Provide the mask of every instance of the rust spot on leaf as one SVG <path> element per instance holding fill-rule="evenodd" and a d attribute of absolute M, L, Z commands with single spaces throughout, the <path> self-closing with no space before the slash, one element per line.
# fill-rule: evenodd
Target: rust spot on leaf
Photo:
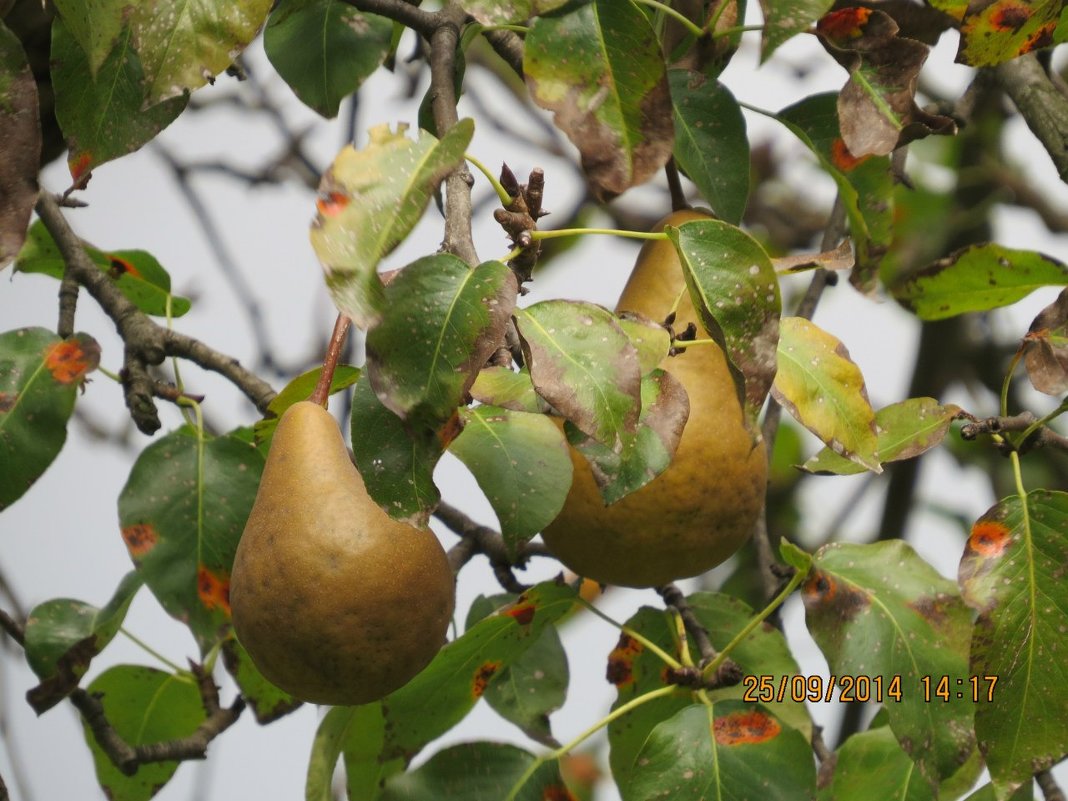
<path fill-rule="evenodd" d="M 109 254 L 108 257 L 110 265 L 109 276 L 116 280 L 125 274 L 129 274 L 133 278 L 142 278 L 142 276 L 133 264 L 127 260 L 114 255 Z"/>
<path fill-rule="evenodd" d="M 850 152 L 844 141 L 840 136 L 833 140 L 831 147 L 831 159 L 834 165 L 840 170 L 844 172 L 848 172 L 854 169 L 860 164 L 867 160 L 871 156 L 856 157 Z"/>
<path fill-rule="evenodd" d="M 606 677 L 609 682 L 620 688 L 634 681 L 632 670 L 634 658 L 643 650 L 643 646 L 640 642 L 622 633 L 616 646 L 609 655 L 606 673 Z"/>
<path fill-rule="evenodd" d="M 542 793 L 542 801 L 578 801 L 576 796 L 564 785 L 560 784 L 554 784 L 545 787 Z"/>
<path fill-rule="evenodd" d="M 967 545 L 969 549 L 986 558 L 995 558 L 1001 556 L 1011 542 L 1012 538 L 1011 531 L 1002 522 L 991 520 L 978 520 L 972 528 Z"/>
<path fill-rule="evenodd" d="M 135 559 L 149 552 L 158 542 L 158 534 L 150 524 L 135 524 L 122 529 L 121 534 L 130 555 Z"/>
<path fill-rule="evenodd" d="M 502 665 L 501 661 L 487 661 L 480 666 L 475 673 L 472 685 L 472 696 L 477 699 L 482 696 L 489 682 Z"/>
<path fill-rule="evenodd" d="M 826 572 L 816 569 L 812 573 L 803 586 L 802 596 L 806 609 L 831 612 L 843 620 L 851 620 L 870 605 L 870 600 L 864 593 L 841 582 Z"/>
<path fill-rule="evenodd" d="M 834 11 L 821 18 L 817 24 L 817 32 L 833 40 L 840 41 L 859 38 L 863 35 L 863 28 L 871 15 L 871 9 L 860 7 L 850 7 Z"/>
<path fill-rule="evenodd" d="M 774 738 L 781 732 L 781 725 L 773 718 L 764 712 L 754 710 L 747 712 L 735 712 L 715 719 L 712 728 L 713 736 L 719 745 L 732 746 L 765 742 Z"/>
<path fill-rule="evenodd" d="M 88 173 L 92 160 L 92 153 L 84 151 L 71 157 L 68 161 L 68 167 L 71 175 L 76 184 L 81 184 L 84 179 L 88 178 Z"/>
<path fill-rule="evenodd" d="M 350 201 L 349 196 L 342 192 L 336 191 L 330 191 L 318 197 L 316 202 L 317 210 L 325 217 L 336 217 L 346 208 Z"/>
<path fill-rule="evenodd" d="M 1016 31 L 1028 22 L 1034 12 L 1027 5 L 1020 3 L 1002 2 L 996 10 L 991 13 L 990 20 L 992 27 L 1000 31 Z"/>
<path fill-rule="evenodd" d="M 1042 26 L 1029 36 L 1020 49 L 1021 54 L 1048 47 L 1054 44 L 1053 37 L 1058 24 L 1058 20 L 1051 20 Z"/>
<path fill-rule="evenodd" d="M 525 626 L 531 624 L 536 614 L 536 609 L 535 605 L 529 602 L 524 602 L 521 597 L 516 603 L 502 611 L 503 614 L 513 618 L 521 625 Z"/>
<path fill-rule="evenodd" d="M 18 393 L 12 393 L 0 392 L 0 413 L 8 412 L 15 407 L 18 397 Z"/>
<path fill-rule="evenodd" d="M 221 610 L 228 616 L 230 615 L 230 576 L 224 571 L 214 571 L 203 565 L 199 565 L 197 575 L 197 593 L 204 607 L 210 611 Z"/>
<path fill-rule="evenodd" d="M 45 356 L 45 365 L 55 380 L 61 384 L 69 384 L 79 381 L 99 363 L 99 347 L 92 343 L 81 342 L 75 339 L 71 339 L 57 343 L 49 348 Z"/>

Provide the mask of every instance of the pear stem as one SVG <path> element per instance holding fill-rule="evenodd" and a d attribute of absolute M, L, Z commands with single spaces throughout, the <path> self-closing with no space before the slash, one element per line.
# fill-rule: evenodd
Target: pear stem
<path fill-rule="evenodd" d="M 319 380 L 309 400 L 325 408 L 327 405 L 334 374 L 351 322 L 349 318 L 340 312 L 335 323 L 324 360 Z"/>

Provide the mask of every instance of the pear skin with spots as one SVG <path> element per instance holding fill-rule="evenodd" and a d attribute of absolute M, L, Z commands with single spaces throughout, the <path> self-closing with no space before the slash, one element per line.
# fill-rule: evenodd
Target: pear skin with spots
<path fill-rule="evenodd" d="M 231 578 L 230 598 L 235 633 L 264 677 L 299 699 L 320 704 L 353 705 L 377 700 L 406 683 L 429 663 L 444 643 L 454 605 L 454 578 L 443 549 L 433 532 L 391 519 L 368 495 L 361 476 L 352 463 L 335 419 L 320 405 L 306 401 L 295 404 L 283 414 L 273 438 L 258 493 L 238 547 Z"/>
<path fill-rule="evenodd" d="M 699 345 L 660 363 L 684 385 L 689 399 L 690 414 L 671 465 L 654 480 L 606 508 L 585 458 L 572 447 L 574 481 L 561 513 L 541 534 L 547 546 L 567 567 L 581 575 L 605 583 L 633 587 L 652 587 L 701 574 L 726 560 L 742 546 L 754 528 L 765 499 L 767 475 L 766 449 L 745 426 L 742 408 L 722 350 L 714 345 Z M 620 311 L 636 311 L 658 322 L 665 319 L 685 285 L 681 264 L 671 241 L 650 239 L 641 250 L 616 308 Z M 687 292 L 680 303 L 674 327 L 680 333 L 692 321 L 703 331 Z M 672 212 L 654 230 L 710 216 L 694 209 Z"/>

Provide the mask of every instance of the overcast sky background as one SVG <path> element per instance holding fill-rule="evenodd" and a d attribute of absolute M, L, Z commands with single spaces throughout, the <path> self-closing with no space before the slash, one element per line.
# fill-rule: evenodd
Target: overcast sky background
<path fill-rule="evenodd" d="M 3 573 L 26 608 L 53 597 L 73 597 L 102 606 L 131 565 L 118 531 L 115 503 L 136 455 L 150 440 L 134 432 L 131 451 L 103 445 L 72 423 L 66 447 L 50 469 L 25 496 L 0 516 Z M 257 349 L 241 303 L 152 146 L 96 170 L 85 198 L 92 206 L 67 213 L 79 234 L 105 249 L 142 248 L 151 251 L 171 273 L 175 293 L 195 297 L 193 308 L 175 327 L 249 363 Z M 225 177 L 199 174 L 195 180 L 265 315 L 272 349 L 280 362 L 311 368 L 315 344 L 327 336 L 335 317 L 307 236 L 315 197 L 297 184 L 253 189 Z M 8 748 L 0 748 L 0 770 L 15 801 L 102 798 L 74 709 L 64 704 L 36 719 L 23 696 L 36 682 L 19 652 L 0 654 L 0 707 Z M 302 798 L 306 765 L 320 711 L 309 705 L 268 727 L 259 727 L 249 713 L 212 745 L 208 762 L 186 764 L 156 798 L 166 801 L 201 799 Z M 863 371 L 875 408 L 905 397 L 918 333 L 917 323 L 890 300 L 864 301 L 844 282 L 825 296 L 815 321 L 842 339 Z M 740 100 L 774 111 L 816 91 L 840 89 L 846 74 L 808 37 L 797 37 L 781 49 L 772 63 L 757 70 L 757 34 L 746 34 L 744 46 L 722 78 Z M 256 169 L 282 145 L 266 118 L 227 108 L 183 115 L 160 139 L 173 154 L 194 161 L 218 159 Z M 553 717 L 555 735 L 564 742 L 604 715 L 615 693 L 604 677 L 605 660 L 619 633 L 586 614 L 561 630 L 570 659 L 571 685 L 567 705 Z M 591 236 L 554 269 L 539 275 L 523 305 L 558 296 L 613 305 L 634 260 L 634 242 Z M 506 160 L 520 178 L 537 165 L 547 174 L 546 208 L 571 209 L 582 190 L 555 159 L 501 137 L 476 119 L 476 135 L 470 151 L 492 168 Z M 973 519 L 995 502 L 984 476 L 960 469 L 938 452 L 926 461 L 920 494 Z M 0 325 L 4 331 L 23 326 L 55 327 L 57 284 L 48 278 L 7 273 L 0 276 Z M 164 614 L 149 591 L 139 592 L 125 626 L 179 665 L 197 652 L 189 632 Z M 908 540 L 943 574 L 954 579 L 964 540 L 960 529 L 923 509 L 912 518 Z M 361 93 L 360 135 L 375 122 L 415 121 L 419 98 L 405 100 L 398 80 L 380 71 Z M 252 424 L 256 411 L 226 383 L 183 363 L 186 388 L 207 394 L 206 413 L 226 426 Z M 309 142 L 320 166 L 328 165 L 344 138 L 343 122 L 323 123 L 276 81 L 270 89 L 296 127 L 312 126 Z M 807 151 L 772 121 L 747 113 L 752 144 L 772 137 L 799 162 L 797 179 L 810 185 L 814 203 L 829 205 L 834 187 L 811 164 Z M 804 503 L 804 529 L 816 540 L 862 478 L 810 480 Z M 1051 236 L 1028 214 L 1003 210 L 995 237 L 1004 245 L 1037 249 L 1068 262 L 1068 242 Z M 1063 208 L 1068 208 L 1068 187 L 1057 181 L 1048 156 L 1021 125 L 1014 126 L 1009 151 Z M 466 471 L 448 456 L 435 474 L 445 499 L 492 526 L 495 517 Z M 97 374 L 78 406 L 107 428 L 120 429 L 127 419 L 119 386 Z M 482 704 L 442 743 L 483 738 L 530 744 L 521 733 Z M 103 366 L 118 372 L 122 348 L 111 323 L 83 292 L 76 325 L 103 345 Z M 802 609 L 795 598 L 786 607 L 786 629 L 805 674 L 827 674 L 826 665 L 804 630 Z M 949 33 L 930 59 L 927 75 L 938 85 L 963 90 L 971 72 L 952 63 L 957 40 Z M 418 231 L 384 265 L 394 268 L 438 248 L 441 221 L 432 207 Z M 993 326 L 1007 336 L 1022 336 L 1034 315 L 1057 294 L 1050 290 L 995 315 Z M 459 577 L 458 619 L 476 595 L 499 590 L 483 558 L 476 558 Z M 115 663 L 155 664 L 151 657 L 120 635 L 93 664 L 89 679 Z M 488 207 L 476 222 L 475 241 L 482 259 L 501 258 L 508 246 Z M 624 621 L 643 603 L 661 605 L 653 591 L 613 591 L 600 604 L 609 615 Z M 864 540 L 877 524 L 881 493 L 869 493 L 851 517 L 847 537 Z M 58 192 L 70 183 L 62 159 L 44 172 L 46 187 Z M 233 79 L 221 77 L 216 86 L 196 93 L 200 99 L 234 92 Z M 271 75 L 258 42 L 248 52 L 258 75 Z M 176 409 L 160 403 L 165 432 L 182 424 Z M 981 415 L 997 412 L 993 405 L 980 408 L 973 397 L 948 398 Z M 545 560 L 523 578 L 531 580 L 553 576 L 555 563 Z M 817 723 L 834 720 L 835 705 L 811 708 Z M 802 85 L 792 81 L 791 66 L 813 66 Z M 638 189 L 618 202 L 633 205 L 653 196 Z M 472 69 L 468 83 L 488 90 L 493 83 Z M 476 199 L 492 193 L 484 179 L 476 175 Z M 1036 396 L 1036 411 L 1053 406 L 1051 399 Z M 808 280 L 800 276 L 785 283 L 796 291 Z M 232 697 L 232 684 L 224 683 L 224 701 Z M 30 792 L 23 795 L 17 776 L 22 775 Z M 475 114 L 465 98 L 460 114 Z M 446 547 L 456 539 L 443 532 Z"/>

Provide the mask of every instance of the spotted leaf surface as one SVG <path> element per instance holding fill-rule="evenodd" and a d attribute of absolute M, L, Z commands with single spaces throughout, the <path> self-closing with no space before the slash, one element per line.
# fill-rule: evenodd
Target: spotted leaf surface
<path fill-rule="evenodd" d="M 514 273 L 499 261 L 486 262 L 473 269 L 456 256 L 443 253 L 417 260 L 396 274 L 385 289 L 386 315 L 366 336 L 367 370 L 372 387 L 383 405 L 411 424 L 434 428 L 446 421 L 461 403 L 483 365 L 504 339 L 504 331 L 514 308 L 518 289 Z"/>
<path fill-rule="evenodd" d="M 40 684 L 28 692 L 27 699 L 37 713 L 41 714 L 67 696 L 78 684 L 94 657 L 102 651 L 118 632 L 134 595 L 143 583 L 140 576 L 133 572 L 124 577 L 111 600 L 102 609 L 75 599 L 55 599 L 36 605 L 27 616 L 25 628 L 25 652 L 28 663 L 41 680 Z"/>
<path fill-rule="evenodd" d="M 146 90 L 144 68 L 130 28 L 124 28 L 108 54 L 94 74 L 85 52 L 67 30 L 63 18 L 53 22 L 51 55 L 52 65 L 51 73 L 56 99 L 56 117 L 69 146 L 68 166 L 74 182 L 84 182 L 95 167 L 136 150 L 152 139 L 184 110 L 187 99 L 181 96 L 158 102 L 151 101 Z"/>
<path fill-rule="evenodd" d="M 338 309 L 363 329 L 375 325 L 381 317 L 384 289 L 376 271 L 379 262 L 405 238 L 418 221 L 441 181 L 460 164 L 473 134 L 473 122 L 467 118 L 454 125 L 440 141 L 423 131 L 416 141 L 404 134 L 408 126 L 401 124 L 395 133 L 386 124 L 371 128 L 369 145 L 359 151 L 350 145 L 340 152 L 321 180 L 316 215 L 311 228 L 311 242 L 325 272 L 327 287 Z"/>
<path fill-rule="evenodd" d="M 97 367 L 100 355 L 99 345 L 87 335 L 77 334 L 65 341 L 44 328 L 24 328 L 0 334 L 0 512 L 20 498 L 45 471 L 61 450 L 66 438 L 66 427 L 87 374 Z"/>
<path fill-rule="evenodd" d="M 54 4 L 67 30 L 86 55 L 91 73 L 94 77 L 106 59 L 122 31 L 125 17 L 130 5 L 129 0 L 54 0 Z"/>
<path fill-rule="evenodd" d="M 807 30 L 833 6 L 833 0 L 761 0 L 760 4 L 765 20 L 765 24 L 762 35 L 761 62 L 766 61 L 779 46 L 792 37 Z"/>
<path fill-rule="evenodd" d="M 494 509 L 506 544 L 514 554 L 518 546 L 534 536 L 560 512 L 571 484 L 572 464 L 564 437 L 558 427 L 545 415 L 484 405 L 460 411 L 463 431 L 449 446 L 450 451 L 468 467 Z"/>
<path fill-rule="evenodd" d="M 351 442 L 356 464 L 370 496 L 391 516 L 416 526 L 425 526 L 431 512 L 440 499 L 440 494 L 433 481 L 433 471 L 446 446 L 437 433 L 431 430 L 406 426 L 403 420 L 383 405 L 376 395 L 365 370 L 354 387 L 350 422 Z"/>
<path fill-rule="evenodd" d="M 878 443 L 875 424 L 875 415 L 869 403 L 863 377 L 844 345 L 835 337 L 806 319 L 791 317 L 782 319 L 778 349 L 778 370 L 772 389 L 773 396 L 791 415 L 823 441 L 837 454 L 877 473 L 882 471 L 876 451 Z"/>
<path fill-rule="evenodd" d="M 666 231 L 679 252 L 688 291 L 705 329 L 723 348 L 729 357 L 736 382 L 740 373 L 744 405 L 748 418 L 753 422 L 763 404 L 775 375 L 781 301 L 777 277 L 770 259 L 759 243 L 741 229 L 718 220 L 695 220 Z"/>
<path fill-rule="evenodd" d="M 627 791 L 638 768 L 638 755 L 653 729 L 696 701 L 692 693 L 680 688 L 679 693 L 644 704 L 611 724 L 608 729 L 612 774 L 623 791 L 625 801 L 646 798 Z M 624 632 L 608 658 L 606 678 L 618 688 L 614 709 L 649 691 L 663 687 L 666 682 L 665 664 L 658 656 Z M 800 671 L 781 632 L 768 625 L 761 625 L 737 645 L 731 656 L 746 674 L 785 677 L 797 675 Z M 693 593 L 686 600 L 708 632 L 714 647 L 722 649 L 747 625 L 755 611 L 737 598 L 714 593 Z M 644 607 L 625 624 L 671 654 L 677 650 L 672 619 L 663 611 Z M 785 699 L 782 703 L 772 703 L 767 707 L 781 723 L 809 735 L 811 723 L 804 704 Z M 709 697 L 718 702 L 742 699 L 743 684 L 710 692 Z"/>
<path fill-rule="evenodd" d="M 199 692 L 194 681 L 188 676 L 179 676 L 143 666 L 121 665 L 109 669 L 94 680 L 86 690 L 100 699 L 107 720 L 119 736 L 133 747 L 176 739 L 192 734 L 206 717 Z M 113 801 L 148 801 L 172 778 L 180 763 L 172 761 L 141 765 L 131 777 L 123 774 L 100 747 L 92 733 L 83 723 L 84 733 L 92 754 L 98 781 L 106 796 Z"/>
<path fill-rule="evenodd" d="M 1024 340 L 1024 362 L 1033 386 L 1041 392 L 1052 395 L 1068 394 L 1068 289 L 1062 291 L 1056 300 L 1040 312 L 1033 321 Z"/>
<path fill-rule="evenodd" d="M 1064 652 L 1065 634 L 1068 630 L 1068 593 L 1063 576 L 1068 559 L 1068 493 L 1037 490 L 1023 498 L 1011 497 L 994 506 L 974 524 L 957 574 L 966 603 L 978 612 L 971 644 L 971 674 L 982 677 L 997 676 L 989 702 L 976 706 L 976 733 L 999 798 L 1003 798 L 1035 772 L 1059 762 L 1068 752 L 1068 664 Z M 984 691 L 990 683 L 984 678 Z"/>
<path fill-rule="evenodd" d="M 838 750 L 828 797 L 838 801 L 865 801 L 876 797 L 884 801 L 935 801 L 937 795 L 931 782 L 923 777 L 915 764 L 904 751 L 889 727 L 883 726 L 851 735 Z"/>
<path fill-rule="evenodd" d="M 969 2 L 960 23 L 961 38 L 956 60 L 960 63 L 975 66 L 991 66 L 1008 61 L 1029 52 L 1062 43 L 1068 38 L 1068 27 L 1063 22 L 1063 3 L 1058 0 L 994 0 L 994 2 Z"/>
<path fill-rule="evenodd" d="M 530 377 L 529 369 L 524 368 L 516 372 L 504 366 L 490 366 L 482 369 L 469 390 L 473 399 L 488 405 L 501 407 L 514 411 L 544 413 L 549 409 L 544 401 L 537 395 Z"/>
<path fill-rule="evenodd" d="M 167 612 L 187 624 L 205 653 L 225 635 L 230 619 L 229 593 L 230 573 L 236 548 L 253 503 L 264 464 L 264 455 L 248 442 L 231 435 L 207 438 L 187 425 L 153 442 L 141 452 L 118 499 L 118 510 L 122 537 L 132 560 L 150 589 Z"/>
<path fill-rule="evenodd" d="M 783 725 L 763 707 L 742 704 L 737 701 L 721 701 L 709 705 L 691 704 L 653 729 L 638 755 L 637 764 L 624 795 L 628 799 L 649 799 L 666 792 L 677 801 L 699 801 L 710 798 L 759 798 L 771 801 L 808 801 L 814 794 L 816 775 L 808 743 L 801 733 Z"/>
<path fill-rule="evenodd" d="M 462 798 L 472 801 L 498 801 L 507 797 L 518 801 L 568 801 L 574 798 L 564 783 L 556 760 L 548 760 L 527 777 L 525 772 L 534 765 L 534 755 L 513 745 L 491 742 L 474 742 L 451 746 L 439 751 L 417 770 L 394 775 L 387 781 L 381 797 L 382 801 L 437 801 L 443 798 Z M 514 787 L 520 788 L 512 795 Z"/>
<path fill-rule="evenodd" d="M 107 274 L 123 294 L 143 312 L 156 316 L 182 317 L 191 307 L 191 301 L 187 298 L 171 294 L 171 276 L 152 255 L 142 250 L 103 251 L 83 243 L 84 250 L 94 264 Z M 31 226 L 27 240 L 15 263 L 15 272 L 43 274 L 61 281 L 65 270 L 65 262 L 50 234 L 41 222 L 37 221 Z"/>
<path fill-rule="evenodd" d="M 717 216 L 727 222 L 736 224 L 740 222 L 748 200 L 750 173 L 750 158 L 745 119 L 737 102 L 728 89 L 699 72 L 673 69 L 669 73 L 676 136 L 674 154 L 679 168 L 694 182 Z"/>
<path fill-rule="evenodd" d="M 525 38 L 524 73 L 533 102 L 554 113 L 554 121 L 580 151 L 583 170 L 594 193 L 606 200 L 648 180 L 664 165 L 672 153 L 674 136 L 669 84 L 657 37 L 646 16 L 632 3 L 613 0 L 595 0 L 591 3 L 565 7 L 560 14 L 537 17 Z"/>
<path fill-rule="evenodd" d="M 811 572 L 802 589 L 808 628 L 827 660 L 832 675 L 880 677 L 885 689 L 898 677 L 902 699 L 885 704 L 894 735 L 928 781 L 936 782 L 955 773 L 974 748 L 972 725 L 974 706 L 969 698 L 925 699 L 921 678 L 946 676 L 954 689 L 968 678 L 968 643 L 971 636 L 970 614 L 954 583 L 943 578 L 902 540 L 894 540 L 864 545 L 837 543 L 824 547 L 816 554 Z"/>
<path fill-rule="evenodd" d="M 782 123 L 813 151 L 823 168 L 835 182 L 848 219 L 850 234 L 854 244 L 856 263 L 850 277 L 851 284 L 866 292 L 874 291 L 880 262 L 892 239 L 894 182 L 891 174 L 889 157 L 884 156 L 854 157 L 846 146 L 840 128 L 836 92 L 811 96 L 781 111 L 777 116 Z"/>
<path fill-rule="evenodd" d="M 549 299 L 516 312 L 516 322 L 526 362 L 537 392 L 583 432 L 615 451 L 622 449 L 625 436 L 636 430 L 641 404 L 641 380 L 640 363 L 636 349 L 608 310 L 591 303 Z"/>
<path fill-rule="evenodd" d="M 952 422 L 960 411 L 960 407 L 953 404 L 942 405 L 932 398 L 912 398 L 883 408 L 876 413 L 875 420 L 877 435 L 877 454 L 881 464 L 913 458 L 940 444 L 944 439 Z M 802 469 L 808 472 L 824 474 L 849 475 L 864 472 L 864 466 L 838 455 L 831 448 L 826 447 L 805 462 Z"/>
<path fill-rule="evenodd" d="M 301 101 L 325 117 L 336 118 L 340 102 L 355 91 L 382 63 L 390 49 L 393 30 L 393 22 L 381 16 L 364 13 L 339 0 L 291 0 L 277 5 L 271 15 L 264 33 L 264 48 L 271 63 Z"/>
<path fill-rule="evenodd" d="M 464 10 L 478 21 L 484 25 L 496 25 L 514 23 L 523 23 L 535 16 L 548 13 L 566 4 L 567 0 L 468 0 L 464 5 Z"/>
<path fill-rule="evenodd" d="M 0 131 L 0 152 L 5 155 L 0 161 L 0 268 L 4 267 L 19 250 L 24 240 L 38 192 L 37 174 L 40 166 L 41 150 L 41 130 L 39 117 L 37 88 L 20 40 L 0 21 Z"/>
<path fill-rule="evenodd" d="M 254 425 L 256 443 L 269 443 L 281 417 L 287 409 L 298 402 L 308 400 L 317 385 L 323 368 L 318 367 L 304 373 L 290 381 L 269 403 L 265 417 Z M 355 384 L 361 374 L 361 370 L 350 365 L 338 364 L 335 370 L 329 391 L 330 396 Z"/>
<path fill-rule="evenodd" d="M 890 287 L 894 296 L 901 304 L 924 320 L 943 319 L 970 312 L 986 311 L 1015 303 L 1041 287 L 1068 285 L 1068 266 L 1056 259 L 1033 251 L 1016 250 L 992 243 L 966 247 L 912 274 L 906 279 Z"/>
<path fill-rule="evenodd" d="M 237 3 L 224 0 L 140 0 L 130 15 L 129 22 L 142 66 L 147 105 L 152 105 L 189 92 L 214 80 L 215 76 L 224 71 L 256 36 L 266 20 L 273 0 L 246 0 Z"/>
<path fill-rule="evenodd" d="M 671 343 L 671 337 L 667 330 L 660 322 L 651 320 L 636 312 L 624 311 L 617 316 L 618 323 L 637 351 L 640 373 L 644 377 L 652 373 L 669 354 Z"/>

